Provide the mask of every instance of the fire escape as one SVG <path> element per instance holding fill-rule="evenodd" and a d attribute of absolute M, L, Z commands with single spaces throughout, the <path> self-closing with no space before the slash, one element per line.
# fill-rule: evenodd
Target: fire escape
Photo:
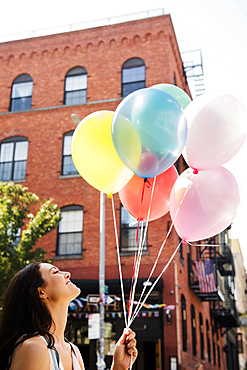
<path fill-rule="evenodd" d="M 206 92 L 205 91 L 204 75 L 203 68 L 203 63 L 201 50 L 194 50 L 190 51 L 184 52 L 182 54 L 183 66 L 186 77 L 189 84 L 192 95 L 196 97 L 201 95 Z"/>
<path fill-rule="evenodd" d="M 204 243 L 197 247 L 197 261 L 193 261 L 189 252 L 188 256 L 188 266 L 189 286 L 198 296 L 201 300 L 210 302 L 210 307 L 211 315 L 215 322 L 216 326 L 227 329 L 234 327 L 238 327 L 240 325 L 239 316 L 235 303 L 234 294 L 234 278 L 235 274 L 233 257 L 229 244 L 223 240 L 220 235 L 203 242 Z M 201 293 L 200 288 L 198 274 L 195 263 L 199 261 L 204 262 L 209 260 L 212 260 L 214 278 L 217 289 L 215 292 L 207 293 Z M 211 248 L 210 244 L 213 245 Z"/>

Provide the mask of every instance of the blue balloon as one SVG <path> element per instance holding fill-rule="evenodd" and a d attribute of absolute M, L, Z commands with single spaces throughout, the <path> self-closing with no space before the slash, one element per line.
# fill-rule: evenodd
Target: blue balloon
<path fill-rule="evenodd" d="M 162 83 L 160 84 L 154 85 L 149 88 L 156 88 L 161 90 L 169 94 L 175 98 L 184 110 L 186 108 L 191 101 L 191 99 L 187 93 L 176 85 Z"/>
<path fill-rule="evenodd" d="M 187 137 L 187 125 L 184 113 L 181 106 L 170 94 L 158 89 L 141 89 L 132 93 L 122 100 L 114 114 L 112 124 L 112 137 L 114 146 L 122 162 L 138 176 L 145 178 L 151 178 L 160 174 L 172 166 L 182 153 Z M 136 150 L 136 157 L 133 157 L 134 147 L 139 140 L 141 145 L 141 151 Z M 125 135 L 125 130 L 124 119 L 128 124 L 129 135 Z M 129 129 L 132 124 L 132 130 Z"/>

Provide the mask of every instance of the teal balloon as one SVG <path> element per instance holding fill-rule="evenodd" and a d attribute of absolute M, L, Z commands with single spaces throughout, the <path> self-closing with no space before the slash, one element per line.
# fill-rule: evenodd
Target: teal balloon
<path fill-rule="evenodd" d="M 112 122 L 112 138 L 114 146 L 122 162 L 138 176 L 145 178 L 152 178 L 162 173 L 174 164 L 181 154 L 185 145 L 187 136 L 187 125 L 184 113 L 180 104 L 169 94 L 158 89 L 153 89 L 147 88 L 135 91 L 122 100 L 114 114 Z M 135 149 L 131 147 L 138 142 L 141 150 L 136 151 L 137 155 L 133 156 Z M 126 135 L 127 128 L 130 132 L 135 133 L 135 140 L 130 136 L 132 135 Z M 125 127 L 123 117 L 128 123 L 128 128 Z M 139 140 L 136 140 L 136 135 L 138 135 Z M 129 128 L 133 125 L 133 129 Z"/>
<path fill-rule="evenodd" d="M 171 84 L 167 84 L 163 83 L 161 84 L 159 84 L 151 86 L 150 88 L 155 88 L 165 92 L 169 94 L 174 98 L 176 99 L 184 110 L 191 101 L 191 99 L 187 93 L 183 90 L 177 86 Z"/>

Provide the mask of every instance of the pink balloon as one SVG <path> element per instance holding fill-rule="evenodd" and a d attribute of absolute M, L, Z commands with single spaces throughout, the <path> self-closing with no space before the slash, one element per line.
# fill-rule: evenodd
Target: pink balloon
<path fill-rule="evenodd" d="M 185 114 L 188 126 L 188 132 L 186 144 L 182 154 L 190 167 L 201 171 L 206 170 L 220 166 L 232 158 L 240 150 L 244 143 L 246 137 L 247 127 L 247 115 L 239 101 L 232 96 L 219 92 L 209 92 L 198 97 L 185 108 Z"/>
<path fill-rule="evenodd" d="M 188 169 L 181 174 L 176 181 L 172 189 L 170 197 L 170 212 L 176 231 L 181 238 L 186 241 L 195 241 L 207 238 L 218 234 L 227 228 L 235 218 L 237 209 L 240 203 L 240 198 L 238 185 L 233 175 L 228 170 L 223 167 L 220 167 L 195 174 L 191 168 Z"/>
<path fill-rule="evenodd" d="M 178 177 L 177 169 L 172 165 L 170 168 L 156 177 L 155 183 L 153 191 L 152 202 L 151 201 L 152 190 L 154 178 L 149 178 L 145 183 L 143 178 L 135 175 L 132 178 L 119 192 L 120 200 L 128 212 L 137 219 L 147 220 L 149 212 L 149 221 L 157 219 L 165 215 L 169 210 L 169 199 L 172 187 Z M 152 206 L 150 208 L 150 201 Z"/>

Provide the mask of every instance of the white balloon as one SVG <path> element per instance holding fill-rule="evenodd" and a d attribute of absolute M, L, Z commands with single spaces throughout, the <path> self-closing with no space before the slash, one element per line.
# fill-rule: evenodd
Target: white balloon
<path fill-rule="evenodd" d="M 247 129 L 247 116 L 245 110 L 237 99 L 230 95 L 220 92 L 209 92 L 198 97 L 189 104 L 184 110 L 188 127 L 188 133 L 185 147 L 182 154 L 190 167 L 199 171 L 215 168 L 225 163 L 238 153 L 243 145 L 246 137 Z"/>

